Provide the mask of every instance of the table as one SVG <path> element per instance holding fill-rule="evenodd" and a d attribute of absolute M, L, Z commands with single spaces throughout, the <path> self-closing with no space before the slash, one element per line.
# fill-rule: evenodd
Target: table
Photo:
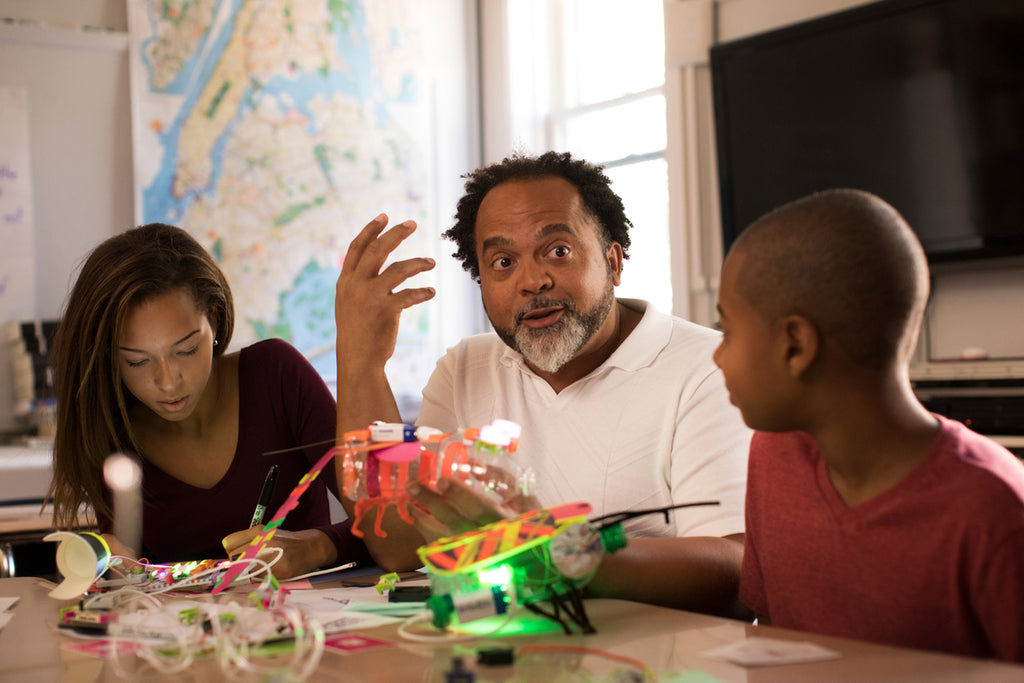
<path fill-rule="evenodd" d="M 664 681 L 714 680 L 759 683 L 817 681 L 960 681 L 983 682 L 1024 681 L 1024 667 L 820 636 L 618 600 L 587 600 L 587 611 L 598 632 L 590 636 L 553 634 L 491 638 L 460 645 L 426 645 L 402 640 L 396 625 L 380 626 L 360 633 L 373 638 L 394 642 L 393 646 L 344 655 L 326 651 L 310 681 L 354 681 L 443 682 L 454 655 L 467 652 L 466 665 L 475 671 L 477 681 L 534 681 L 541 682 L 581 680 L 577 667 L 582 665 L 594 681 L 611 681 L 616 663 L 596 656 L 567 653 L 548 653 L 523 656 L 514 666 L 486 667 L 477 664 L 471 655 L 474 648 L 539 644 L 596 649 L 642 661 Z M 54 584 L 30 577 L 0 579 L 0 597 L 20 597 L 11 620 L 0 633 L 0 680 L 71 683 L 120 680 L 105 662 L 60 649 L 62 644 L 74 640 L 56 629 L 59 602 L 47 597 Z M 699 655 L 702 651 L 753 636 L 813 642 L 842 653 L 840 660 L 750 669 Z M 213 657 L 195 661 L 186 672 L 156 680 L 204 682 L 226 680 Z"/>

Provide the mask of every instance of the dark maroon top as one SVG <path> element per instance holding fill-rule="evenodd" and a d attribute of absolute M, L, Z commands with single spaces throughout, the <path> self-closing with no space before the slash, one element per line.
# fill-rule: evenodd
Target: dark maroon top
<path fill-rule="evenodd" d="M 272 463 L 279 466 L 276 486 L 263 520 L 268 523 L 304 474 L 332 446 L 331 442 L 299 449 L 294 447 L 334 440 L 336 424 L 336 402 L 321 377 L 299 352 L 282 339 L 269 339 L 241 349 L 239 360 L 239 437 L 234 459 L 224 477 L 210 489 L 197 488 L 175 478 L 148 462 L 143 463 L 143 556 L 156 563 L 226 557 L 221 541 L 224 536 L 249 526 L 265 478 Z M 280 528 L 295 531 L 316 528 L 328 534 L 338 549 L 337 563 L 356 561 L 363 565 L 373 563 L 362 541 L 352 536 L 350 520 L 331 525 L 327 489 L 337 492 L 333 461 L 326 466 L 285 519 Z M 98 524 L 102 533 L 112 533 L 112 520 L 100 516 Z M 296 449 L 273 455 L 263 454 L 289 448 Z"/>

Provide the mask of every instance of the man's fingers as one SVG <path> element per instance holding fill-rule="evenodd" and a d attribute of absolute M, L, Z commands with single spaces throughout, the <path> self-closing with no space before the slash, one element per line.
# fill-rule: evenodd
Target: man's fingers
<path fill-rule="evenodd" d="M 535 496 L 529 495 L 515 495 L 504 502 L 504 506 L 516 514 L 521 514 L 541 509 L 541 505 L 539 501 Z"/>
<path fill-rule="evenodd" d="M 433 258 L 426 257 L 415 257 L 390 264 L 379 273 L 380 284 L 390 292 L 410 278 L 433 269 L 436 264 Z"/>
<path fill-rule="evenodd" d="M 482 526 L 505 518 L 495 502 L 483 495 L 464 483 L 453 479 L 445 478 L 438 481 L 438 490 L 464 517 L 474 522 L 476 526 Z"/>
<path fill-rule="evenodd" d="M 463 510 L 457 507 L 445 496 L 435 490 L 417 483 L 413 483 L 407 488 L 407 492 L 411 495 L 421 508 L 435 518 L 438 524 L 446 529 L 445 535 L 453 535 L 476 529 L 480 524 L 475 519 L 467 518 Z"/>
<path fill-rule="evenodd" d="M 402 290 L 393 294 L 393 298 L 395 302 L 401 309 L 405 309 L 415 305 L 429 300 L 435 296 L 435 289 L 427 287 L 425 288 L 419 288 Z"/>
<path fill-rule="evenodd" d="M 427 544 L 432 543 L 440 539 L 454 535 L 451 529 L 446 526 L 431 514 L 421 509 L 415 505 L 409 505 L 409 511 L 414 519 L 414 525 L 419 533 L 424 537 Z"/>
<path fill-rule="evenodd" d="M 397 247 L 415 231 L 416 223 L 411 220 L 404 221 L 376 235 L 369 228 L 377 226 L 376 220 L 355 238 L 359 241 L 356 252 L 352 252 L 351 247 L 343 265 L 351 268 L 348 272 L 368 278 L 378 276 L 388 258 Z M 364 236 L 369 240 L 364 243 Z"/>
<path fill-rule="evenodd" d="M 441 495 L 434 489 L 414 481 L 406 488 L 409 494 L 421 508 L 445 524 L 459 516 L 460 512 L 456 509 Z"/>
<path fill-rule="evenodd" d="M 382 213 L 369 222 L 356 236 L 351 242 L 342 266 L 342 273 L 348 273 L 354 270 L 359 263 L 368 247 L 374 243 L 387 224 L 388 219 L 387 215 Z"/>

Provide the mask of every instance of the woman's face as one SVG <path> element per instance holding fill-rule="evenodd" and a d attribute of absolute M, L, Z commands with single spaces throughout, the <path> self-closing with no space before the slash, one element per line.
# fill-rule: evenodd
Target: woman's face
<path fill-rule="evenodd" d="M 212 370 L 214 331 L 206 315 L 199 311 L 190 293 L 185 289 L 178 289 L 146 301 L 128 313 L 118 345 L 118 361 L 124 384 L 135 397 L 162 419 L 177 422 L 185 420 L 193 414 L 207 386 Z"/>

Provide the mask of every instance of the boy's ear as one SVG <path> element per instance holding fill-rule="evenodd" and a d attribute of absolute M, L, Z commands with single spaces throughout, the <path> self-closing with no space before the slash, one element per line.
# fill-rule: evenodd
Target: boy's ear
<path fill-rule="evenodd" d="M 785 347 L 785 360 L 790 376 L 796 379 L 800 378 L 814 362 L 818 354 L 820 343 L 820 334 L 815 325 L 805 317 L 798 315 L 788 315 L 782 321 L 782 331 Z"/>

